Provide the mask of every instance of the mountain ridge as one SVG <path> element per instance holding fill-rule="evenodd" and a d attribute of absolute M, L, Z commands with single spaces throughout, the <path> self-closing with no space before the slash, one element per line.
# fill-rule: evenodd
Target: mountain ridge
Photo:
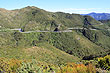
<path fill-rule="evenodd" d="M 110 19 L 110 13 L 99 13 L 91 12 L 93 13 L 85 14 L 80 14 L 83 15 L 88 15 L 92 17 L 97 20 L 106 20 Z"/>
<path fill-rule="evenodd" d="M 84 23 L 84 21 L 85 17 L 79 14 L 72 14 L 61 12 L 49 12 L 39 8 L 33 6 L 29 6 L 21 9 L 11 10 L 8 11 L 7 9 L 4 13 L 1 9 L 0 15 L 1 13 L 0 20 L 1 18 L 0 23 L 1 21 L 0 26 L 7 28 L 22 28 L 23 31 L 36 30 L 47 30 L 52 31 L 59 26 L 59 24 L 61 25 L 59 29 L 62 30 L 72 27 L 83 27 Z M 95 24 L 96 25 L 101 23 L 95 20 L 91 17 L 87 17 L 89 18 L 89 22 L 92 24 Z"/>

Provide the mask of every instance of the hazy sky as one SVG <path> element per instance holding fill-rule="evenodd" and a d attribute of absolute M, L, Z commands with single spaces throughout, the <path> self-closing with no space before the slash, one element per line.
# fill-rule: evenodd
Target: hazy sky
<path fill-rule="evenodd" d="M 70 13 L 83 13 L 81 14 L 93 12 L 102 13 L 102 12 L 106 13 L 110 13 L 110 0 L 0 0 L 0 8 L 2 8 L 9 9 L 9 10 L 22 8 L 28 6 L 34 6 L 44 9 L 48 11 L 54 11 L 52 12 L 60 11 Z"/>

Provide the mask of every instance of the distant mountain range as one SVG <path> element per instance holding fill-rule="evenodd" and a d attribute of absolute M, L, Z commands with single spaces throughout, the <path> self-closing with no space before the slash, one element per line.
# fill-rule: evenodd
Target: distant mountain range
<path fill-rule="evenodd" d="M 110 19 L 110 13 L 99 13 L 91 12 L 93 13 L 85 14 L 80 14 L 83 15 L 88 15 L 92 17 L 97 20 L 106 20 Z"/>

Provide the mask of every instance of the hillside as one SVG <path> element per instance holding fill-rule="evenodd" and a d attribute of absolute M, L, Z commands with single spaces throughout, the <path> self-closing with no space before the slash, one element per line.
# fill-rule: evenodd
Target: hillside
<path fill-rule="evenodd" d="M 77 30 L 77 33 L 76 31 L 68 32 L 56 33 L 58 32 L 40 32 L 42 33 L 38 32 L 28 33 L 12 32 L 14 31 L 6 32 L 2 32 L 0 36 L 1 40 L 0 41 L 1 42 L 0 46 L 4 48 L 29 48 L 35 46 L 37 46 L 39 44 L 45 43 L 44 46 L 44 48 L 46 43 L 49 43 L 46 45 L 49 46 L 48 44 L 57 48 L 63 51 L 64 51 L 69 54 L 75 56 L 82 58 L 82 57 L 92 55 L 97 55 L 97 56 L 102 54 L 102 55 L 106 54 L 104 52 L 108 50 L 109 46 L 109 43 L 105 43 L 108 42 L 109 42 L 109 38 L 108 34 L 104 33 L 105 32 L 95 31 L 90 31 L 86 30 L 80 31 L 82 30 Z M 103 42 L 103 39 L 101 38 L 106 38 L 105 42 Z M 52 49 L 49 47 L 48 48 L 48 49 Z M 103 36 L 101 37 L 98 36 Z M 98 33 L 100 32 L 100 34 Z M 105 48 L 107 49 L 104 49 Z"/>
<path fill-rule="evenodd" d="M 0 38 L 1 39 L 0 42 L 1 42 L 0 45 L 1 52 L 0 57 L 14 58 L 21 59 L 31 59 L 33 58 L 39 61 L 40 61 L 56 64 L 65 62 L 76 62 L 80 60 L 78 58 L 68 54 L 58 49 L 53 46 L 48 44 L 48 43 L 44 41 L 45 42 L 41 42 L 37 41 L 39 42 L 35 47 L 35 43 L 33 41 L 39 40 L 37 39 L 39 38 L 35 38 L 41 33 L 24 34 L 16 33 L 16 34 L 12 32 L 8 33 L 10 32 L 6 33 L 8 32 L 3 32 L 5 33 L 1 33 Z M 34 36 L 33 37 L 33 38 L 30 37 Z M 19 41 L 16 40 L 19 39 Z M 25 40 L 26 39 L 28 40 Z M 64 56 L 66 57 L 63 57 Z"/>
<path fill-rule="evenodd" d="M 55 68 L 60 72 L 58 73 L 62 73 L 63 69 L 64 69 L 64 73 L 68 68 L 71 72 L 73 69 L 73 71 L 77 70 L 76 72 L 82 73 L 83 67 L 85 67 L 84 71 L 86 72 L 84 73 L 91 73 L 92 70 L 94 71 L 92 73 L 96 73 L 96 71 L 95 66 L 99 65 L 99 64 L 97 60 L 98 57 L 103 57 L 106 55 L 110 54 L 110 44 L 109 46 L 110 40 L 110 21 L 108 20 L 102 20 L 98 21 L 96 20 L 92 17 L 87 15 L 83 16 L 78 14 L 72 14 L 60 12 L 49 12 L 39 8 L 33 6 L 29 6 L 21 9 L 12 10 L 0 9 L 0 62 L 1 64 L 7 62 L 8 58 L 11 62 L 12 63 L 5 67 L 7 67 L 11 65 L 11 67 L 15 66 L 16 67 L 10 69 L 12 70 L 12 69 L 16 72 L 11 72 L 13 73 L 17 72 L 15 70 L 20 71 L 18 70 L 25 72 L 23 71 L 33 72 L 33 68 L 36 67 L 34 63 L 28 63 L 34 60 L 40 64 L 39 68 L 34 68 L 37 73 L 40 69 L 45 71 L 40 73 L 46 73 L 46 70 L 51 73 L 53 73 L 49 71 L 54 71 L 58 72 L 52 68 L 51 69 L 51 65 L 56 66 Z M 19 62 L 21 64 L 20 68 L 18 68 L 18 67 Z M 86 70 L 90 69 L 91 69 L 90 72 Z M 1 70 L 7 70 L 3 68 L 3 69 L 0 70 L 1 73 Z M 92 66 L 92 62 L 93 64 L 94 66 Z M 0 67 L 2 68 L 2 64 Z M 45 66 L 43 65 L 48 64 Z M 27 68 L 24 67 L 26 66 Z"/>
<path fill-rule="evenodd" d="M 105 44 L 107 42 L 109 42 L 109 37 L 108 35 L 109 31 L 104 30 L 106 24 L 104 23 L 104 25 L 100 25 L 102 24 L 100 21 L 96 21 L 96 20 L 89 16 L 82 16 L 78 14 L 70 14 L 61 12 L 57 12 L 55 13 L 46 11 L 33 6 L 31 7 L 29 6 L 21 9 L 12 10 L 0 9 L 0 15 L 1 13 L 0 19 L 1 17 L 0 24 L 0 29 L 4 31 L 1 31 L 0 34 L 1 32 L 0 38 L 1 43 L 0 45 L 1 47 L 5 46 L 15 48 L 15 47 L 18 48 L 28 48 L 40 43 L 45 42 L 67 53 L 81 58 L 85 56 L 94 55 L 103 55 L 106 53 L 103 53 L 109 49 L 109 44 Z M 88 29 L 88 30 L 82 29 L 75 29 L 71 31 L 73 32 L 61 32 L 63 33 L 57 32 L 49 32 L 54 30 L 57 28 L 63 31 L 68 29 L 69 28 L 83 28 L 83 27 Z M 46 31 L 50 31 L 48 32 L 36 32 L 22 33 L 11 30 L 9 29 L 15 29 L 17 28 L 21 28 L 23 32 L 28 31 L 39 31 L 37 30 Z M 103 38 L 106 38 L 104 43 L 102 41 Z M 92 29 L 96 28 L 94 29 L 96 30 L 89 30 L 91 28 Z M 99 30 L 100 28 L 102 30 Z M 101 36 L 103 37 L 98 37 Z M 95 29 L 99 29 L 97 30 Z M 9 45 L 11 46 L 8 46 Z"/>
<path fill-rule="evenodd" d="M 3 27 L 12 29 L 13 28 L 22 28 L 23 31 L 38 30 L 48 30 L 52 31 L 55 30 L 56 27 L 59 27 L 60 30 L 63 30 L 69 28 L 78 27 L 82 27 L 84 23 L 85 17 L 82 16 L 78 14 L 70 14 L 61 12 L 57 12 L 55 13 L 46 11 L 42 9 L 40 9 L 36 7 L 32 6 L 32 7 L 29 6 L 21 9 L 12 10 L 0 9 L 0 16 L 1 14 L 0 19 L 1 19 L 0 22 L 0 26 Z M 89 20 L 91 21 L 88 21 L 92 24 L 99 24 L 101 23 L 95 20 L 92 19 L 94 18 L 88 17 L 90 18 Z"/>

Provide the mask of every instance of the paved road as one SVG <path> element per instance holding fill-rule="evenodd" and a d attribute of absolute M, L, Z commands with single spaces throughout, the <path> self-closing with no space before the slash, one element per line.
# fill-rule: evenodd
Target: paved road
<path fill-rule="evenodd" d="M 11 30 L 16 30 L 21 31 L 21 28 L 18 28 L 14 29 L 8 29 Z"/>
<path fill-rule="evenodd" d="M 42 31 L 38 30 L 34 31 L 28 31 L 22 32 L 21 29 L 22 28 L 10 29 L 5 29 L 7 30 L 18 31 L 22 33 L 27 33 L 38 32 L 72 32 L 72 30 L 76 30 L 81 29 L 81 30 L 85 28 L 79 28 L 75 27 L 77 28 L 68 28 L 67 30 L 61 31 Z M 89 29 L 94 31 L 98 29 Z M 109 28 L 108 30 L 110 30 Z M 1 31 L 1 30 L 0 29 L 0 31 Z"/>
<path fill-rule="evenodd" d="M 17 28 L 15 29 L 6 29 L 2 31 L 5 31 L 11 30 L 14 31 L 18 31 L 22 33 L 27 33 L 38 32 L 72 32 L 72 30 L 68 30 L 60 31 L 42 31 L 38 30 L 32 31 L 28 31 L 22 32 L 21 29 L 22 28 Z M 0 30 L 1 31 L 3 30 Z"/>
<path fill-rule="evenodd" d="M 73 30 L 82 29 L 80 30 L 85 29 L 87 28 L 79 28 L 75 27 L 77 28 L 68 28 L 68 30 Z M 90 30 L 96 30 L 98 29 L 94 29 L 90 28 Z"/>
<path fill-rule="evenodd" d="M 63 31 L 32 31 L 20 32 L 23 33 L 27 33 L 38 32 L 72 32 L 72 30 L 67 30 Z"/>

